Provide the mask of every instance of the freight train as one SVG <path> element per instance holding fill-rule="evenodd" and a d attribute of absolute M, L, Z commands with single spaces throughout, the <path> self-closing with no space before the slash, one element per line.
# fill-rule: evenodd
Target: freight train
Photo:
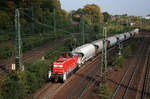
<path fill-rule="evenodd" d="M 53 68 L 49 71 L 48 75 L 48 79 L 52 80 L 53 79 L 57 80 L 60 79 L 64 82 L 66 79 L 67 81 L 68 76 L 72 74 L 73 72 L 77 70 L 84 64 L 89 60 L 96 56 L 96 55 L 102 51 L 103 47 L 103 39 L 99 39 L 99 40 L 94 41 L 90 43 L 80 46 L 71 51 L 72 52 L 62 54 L 59 59 L 54 62 L 53 64 Z M 139 33 L 139 29 L 137 29 L 139 28 L 135 29 L 129 32 L 116 35 L 109 37 L 106 38 L 107 46 L 108 48 L 112 47 L 117 44 L 118 44 L 118 42 L 120 43 L 129 39 L 135 35 L 137 35 Z"/>

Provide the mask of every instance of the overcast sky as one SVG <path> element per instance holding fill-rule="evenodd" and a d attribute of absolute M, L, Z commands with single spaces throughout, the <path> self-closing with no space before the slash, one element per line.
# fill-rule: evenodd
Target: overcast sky
<path fill-rule="evenodd" d="M 104 12 L 106 11 L 114 15 L 117 14 L 124 14 L 126 13 L 130 15 L 143 16 L 148 15 L 146 14 L 150 14 L 150 0 L 60 0 L 63 10 L 64 9 L 68 11 L 74 10 L 75 8 L 75 10 L 79 8 L 83 8 L 86 4 L 96 4 L 100 6 L 103 13 Z"/>

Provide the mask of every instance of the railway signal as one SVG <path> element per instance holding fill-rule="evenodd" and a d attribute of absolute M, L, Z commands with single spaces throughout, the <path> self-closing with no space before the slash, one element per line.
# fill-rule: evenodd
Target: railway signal
<path fill-rule="evenodd" d="M 77 43 L 77 39 L 75 38 L 74 37 L 71 43 L 72 50 L 74 50 L 76 47 Z"/>
<path fill-rule="evenodd" d="M 103 42 L 102 55 L 102 59 L 101 70 L 102 76 L 101 74 L 102 78 L 102 81 L 105 82 L 106 81 L 106 77 L 107 65 L 107 44 L 106 40 L 107 36 L 107 29 L 108 28 L 104 27 L 103 32 Z"/>

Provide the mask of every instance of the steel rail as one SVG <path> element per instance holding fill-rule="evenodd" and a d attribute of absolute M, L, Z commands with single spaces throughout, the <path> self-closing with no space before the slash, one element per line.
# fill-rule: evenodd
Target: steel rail
<path fill-rule="evenodd" d="M 131 67 L 131 65 L 128 65 L 128 67 L 126 71 L 123 76 L 118 85 L 113 93 L 112 98 L 110 99 L 114 99 L 114 98 L 117 94 L 126 76 L 129 71 L 129 70 Z M 141 48 L 139 48 L 136 54 L 137 54 L 141 51 L 142 47 L 141 45 Z M 144 42 L 143 43 L 144 45 Z"/>
<path fill-rule="evenodd" d="M 134 77 L 138 67 L 139 67 L 139 63 L 140 63 L 142 59 L 139 57 L 134 70 L 132 73 L 126 88 L 122 97 L 122 99 L 125 99 L 126 96 L 130 86 L 131 86 L 131 83 Z M 146 48 L 145 45 L 142 51 L 143 53 L 146 49 Z M 141 52 L 141 54 L 142 54 L 142 53 Z"/>
<path fill-rule="evenodd" d="M 78 99 L 79 99 L 85 94 L 87 90 L 94 80 L 99 71 L 97 71 L 92 77 L 90 81 L 88 83 L 86 87 L 84 88 L 83 89 L 78 97 Z"/>
<path fill-rule="evenodd" d="M 147 92 L 148 88 L 147 90 L 148 87 L 147 87 L 149 83 L 149 79 L 148 81 L 150 74 L 150 66 L 149 68 L 150 64 L 150 52 L 149 54 L 147 64 L 146 70 L 144 78 L 144 82 L 142 92 L 141 99 L 145 99 L 145 97 L 147 96 Z"/>

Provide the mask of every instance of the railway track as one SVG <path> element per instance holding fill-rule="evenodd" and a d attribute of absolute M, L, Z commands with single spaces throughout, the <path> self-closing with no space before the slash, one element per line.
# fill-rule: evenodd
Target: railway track
<path fill-rule="evenodd" d="M 78 97 L 79 99 L 83 97 L 85 95 L 92 84 L 93 83 L 95 84 L 93 85 L 97 85 L 101 82 L 99 82 L 100 75 L 99 77 L 100 73 L 98 70 L 93 76 L 86 86 L 82 91 Z"/>
<path fill-rule="evenodd" d="M 72 90 L 66 97 L 66 99 L 78 98 L 79 99 L 83 97 L 86 93 L 89 87 L 94 83 L 96 85 L 100 83 L 99 80 L 101 77 L 100 78 L 101 70 L 101 62 L 98 62 L 94 68 L 94 64 L 93 67 L 93 68 L 84 75 L 83 79 L 82 79 L 76 84 Z M 111 56 L 113 54 L 116 47 L 113 47 L 109 49 L 109 52 L 112 53 Z"/>
<path fill-rule="evenodd" d="M 146 99 L 150 98 L 150 53 L 149 51 L 149 56 L 148 57 L 146 71 L 144 76 L 144 80 L 142 92 L 141 99 Z"/>
<path fill-rule="evenodd" d="M 64 91 L 63 92 L 61 91 L 56 92 L 60 95 L 56 96 L 57 94 L 52 98 L 56 99 L 59 98 L 64 98 L 68 99 L 72 98 L 70 99 L 75 98 L 82 98 L 86 93 L 88 89 L 91 85 L 91 84 L 95 83 L 96 85 L 96 81 L 95 80 L 97 76 L 97 74 L 100 74 L 100 68 L 99 70 L 96 64 L 93 64 L 93 68 L 89 69 L 91 71 L 87 71 L 84 75 L 77 75 L 82 77 L 83 78 L 79 80 L 79 78 L 77 84 L 76 81 L 71 82 L 75 84 L 67 83 L 67 85 L 64 89 L 62 88 L 60 89 Z M 141 48 L 142 49 L 145 44 L 143 42 L 142 46 L 143 45 Z M 139 50 L 139 53 L 141 53 L 141 50 Z M 47 98 L 45 99 L 51 98 L 53 97 L 47 97 L 49 98 Z M 139 56 L 141 55 L 136 55 Z M 69 86 L 68 88 L 66 87 Z M 95 69 L 94 67 L 95 65 Z M 76 75 L 75 73 L 74 75 Z M 67 92 L 64 92 L 65 91 Z"/>
<path fill-rule="evenodd" d="M 36 96 L 33 96 L 33 99 L 41 99 L 39 98 L 44 97 L 44 99 L 48 99 L 52 97 L 55 92 L 57 92 L 58 89 L 61 88 L 71 82 L 72 81 L 68 79 L 64 84 L 58 83 L 60 84 L 54 83 L 48 83 L 45 85 L 49 87 L 45 88 L 45 87 L 41 89 L 42 90 L 34 95 Z M 92 64 L 93 63 L 97 62 L 97 58 L 100 58 L 100 55 L 99 55 L 95 58 L 93 58 L 93 59 L 89 61 L 79 69 L 80 70 L 76 72 L 80 72 L 80 74 L 86 73 L 84 72 L 91 68 L 90 65 L 88 68 L 84 69 L 84 67 L 88 67 L 87 66 Z M 45 95 L 46 94 L 48 95 Z"/>
<path fill-rule="evenodd" d="M 54 83 L 48 82 L 50 83 L 45 84 L 44 88 L 43 86 L 41 90 L 34 95 L 30 96 L 29 98 L 33 97 L 31 98 L 34 99 L 42 99 L 40 98 L 45 99 L 50 99 L 47 97 L 51 97 L 49 96 L 53 95 L 53 92 L 54 94 L 56 90 L 59 89 L 62 84 L 63 83 Z M 48 96 L 44 97 L 46 96 L 44 95 L 47 91 Z M 52 89 L 53 89 L 53 90 L 52 91 Z M 44 94 L 43 95 L 43 93 L 44 93 Z"/>
<path fill-rule="evenodd" d="M 67 89 L 67 87 L 64 88 L 68 90 L 65 92 L 64 93 L 62 98 L 70 99 L 75 98 L 82 98 L 86 93 L 88 89 L 91 85 L 91 84 L 95 83 L 94 84 L 100 83 L 98 81 L 100 77 L 101 66 L 100 62 L 101 60 L 100 56 L 102 55 L 100 53 L 95 59 L 95 61 L 92 61 L 88 64 L 86 64 L 86 69 L 89 71 L 85 72 L 84 70 L 80 71 L 85 73 L 83 74 L 77 74 L 77 73 L 73 75 L 76 75 L 82 78 L 78 79 L 80 78 L 77 78 L 77 81 L 74 81 L 70 83 L 71 84 L 69 87 L 71 86 L 72 87 Z M 113 47 L 109 49 L 109 51 L 110 53 L 113 49 L 114 51 L 116 47 Z M 60 97 L 55 95 L 53 98 L 55 99 L 60 98 Z M 69 83 L 67 84 L 68 85 L 69 85 Z M 62 88 L 61 90 L 63 90 Z M 59 93 L 58 91 L 57 93 Z"/>
<path fill-rule="evenodd" d="M 135 79 L 138 74 L 137 71 L 138 73 L 140 68 L 139 65 L 145 60 L 142 60 L 142 54 L 145 53 L 147 48 L 146 48 L 148 44 L 145 44 L 145 40 L 141 45 L 142 45 L 138 51 L 137 52 L 135 57 L 137 57 L 137 59 L 131 62 L 128 67 L 121 80 L 120 81 L 113 94 L 112 99 L 119 99 L 117 98 L 121 99 L 119 98 L 125 99 L 128 94 L 131 93 L 133 94 L 133 90 L 134 92 L 135 97 L 136 95 L 138 91 L 139 90 L 135 90 L 132 86 L 135 86 L 132 84 L 138 84 L 135 82 L 139 82 L 135 80 L 137 79 Z M 140 53 L 140 55 L 137 54 Z M 136 66 L 131 66 L 134 65 Z"/>
<path fill-rule="evenodd" d="M 74 85 L 74 87 L 70 93 L 66 96 L 66 99 L 79 98 L 80 99 L 84 94 L 87 89 L 94 79 L 95 77 L 98 73 L 100 69 L 100 64 L 96 64 L 98 65 L 96 66 L 89 71 L 88 71 L 86 75 L 84 75 L 83 79 L 79 81 L 76 85 L 75 87 Z"/>
<path fill-rule="evenodd" d="M 52 94 L 59 91 L 59 89 L 64 87 L 62 86 L 70 85 L 69 87 L 71 86 L 75 88 L 70 88 L 72 89 L 68 91 L 70 92 L 65 95 L 64 93 L 65 98 L 69 98 L 68 99 L 72 96 L 76 97 L 77 98 L 81 98 L 86 92 L 88 88 L 94 81 L 97 75 L 100 71 L 100 67 L 98 70 L 98 65 L 99 63 L 97 62 L 100 62 L 100 56 L 98 59 L 98 57 L 94 59 L 97 61 L 93 62 L 95 61 L 90 61 L 92 62 L 88 64 L 88 62 L 84 65 L 86 65 L 86 68 L 85 69 L 87 70 L 81 70 L 85 67 L 83 66 L 79 71 L 79 72 L 73 75 L 77 75 L 78 76 L 78 79 L 72 81 L 68 79 L 67 82 L 66 82 L 63 84 L 57 87 L 57 85 L 53 84 L 55 85 L 48 84 L 50 85 L 46 88 L 42 88 L 44 89 L 40 92 L 39 91 L 39 95 L 37 95 L 37 97 L 35 98 L 39 99 L 41 98 L 36 98 L 38 97 L 40 97 L 46 99 L 53 98 L 51 97 L 56 96 Z M 54 86 L 55 86 L 53 90 L 51 91 L 50 89 Z M 114 47 L 110 49 L 109 50 L 109 51 L 114 48 Z M 69 84 L 74 83 L 74 86 L 73 84 L 71 85 Z M 80 76 L 81 78 L 80 80 L 79 78 Z M 80 71 L 80 74 L 77 74 L 79 73 Z M 76 95 L 74 94 L 75 92 L 76 94 Z M 52 91 L 53 93 L 51 93 Z M 62 91 L 61 93 L 63 93 Z M 91 71 L 88 71 L 89 70 Z M 81 89 L 78 89 L 79 88 Z M 42 96 L 44 97 L 41 97 Z"/>

